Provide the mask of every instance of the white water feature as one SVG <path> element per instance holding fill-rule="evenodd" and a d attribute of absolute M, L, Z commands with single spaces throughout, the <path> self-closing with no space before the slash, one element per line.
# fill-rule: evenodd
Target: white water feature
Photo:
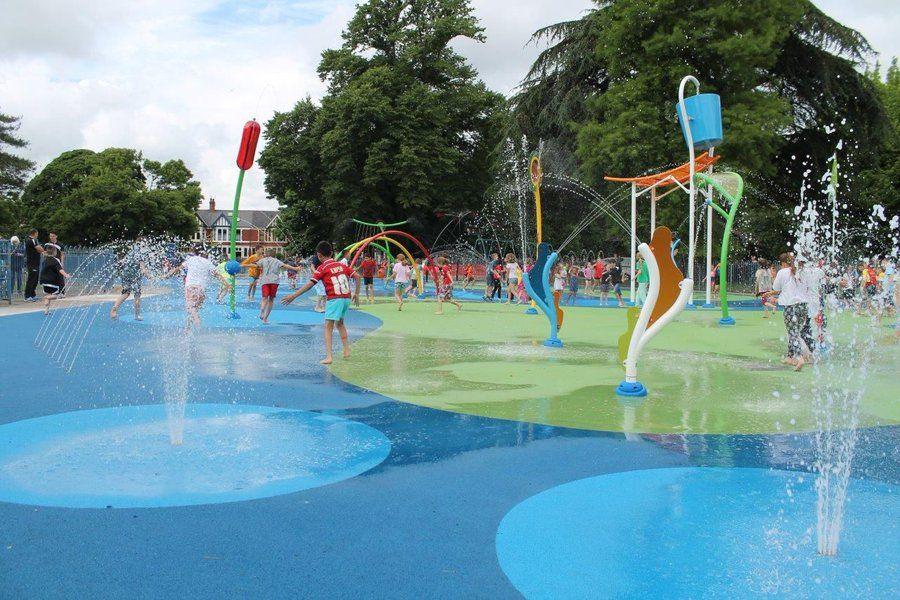
<path fill-rule="evenodd" d="M 819 304 L 810 302 L 811 328 L 815 342 L 813 352 L 813 384 L 811 401 L 817 427 L 814 433 L 812 467 L 815 474 L 816 506 L 816 547 L 819 555 L 837 556 L 852 486 L 852 468 L 858 437 L 860 401 L 865 391 L 868 372 L 880 332 L 880 316 L 872 312 L 861 317 L 850 314 L 858 311 L 866 295 L 860 288 L 860 282 L 854 279 L 859 261 L 878 262 L 882 257 L 869 254 L 872 239 L 890 240 L 893 247 L 886 253 L 895 260 L 897 255 L 897 234 L 881 207 L 875 206 L 869 219 L 865 244 L 866 257 L 859 257 L 859 248 L 834 242 L 846 238 L 846 231 L 854 229 L 853 224 L 840 223 L 839 210 L 846 207 L 837 198 L 836 166 L 830 161 L 826 173 L 819 181 L 823 188 L 818 195 L 805 181 L 800 191 L 800 201 L 793 212 L 796 218 L 794 253 L 806 261 L 797 265 L 796 277 L 811 290 L 811 297 L 821 297 Z M 846 288 L 859 294 L 849 301 L 841 294 Z M 803 174 L 808 179 L 814 169 L 808 167 Z M 838 141 L 837 151 L 844 146 Z"/>
<path fill-rule="evenodd" d="M 152 288 L 165 293 L 148 303 L 146 296 L 142 303 L 143 311 L 156 311 L 173 317 L 154 319 L 142 326 L 148 335 L 142 337 L 160 363 L 159 373 L 163 391 L 170 441 L 175 446 L 184 442 L 184 423 L 186 405 L 193 392 L 191 388 L 199 333 L 186 324 L 180 278 L 163 279 L 173 263 L 177 265 L 176 249 L 181 242 L 170 238 L 155 238 L 132 242 L 118 242 L 105 245 L 91 252 L 72 273 L 68 283 L 70 300 L 63 305 L 53 306 L 35 336 L 34 344 L 67 372 L 72 372 L 97 319 L 108 319 L 112 301 L 118 295 L 123 271 L 141 265 L 144 294 Z M 139 349 L 128 343 L 113 358 L 123 365 L 131 362 L 140 363 L 136 355 Z M 119 319 L 131 321 L 134 310 L 132 297 L 119 309 Z M 165 292 L 165 286 L 175 286 L 170 292 Z M 115 326 L 129 327 L 123 323 Z"/>

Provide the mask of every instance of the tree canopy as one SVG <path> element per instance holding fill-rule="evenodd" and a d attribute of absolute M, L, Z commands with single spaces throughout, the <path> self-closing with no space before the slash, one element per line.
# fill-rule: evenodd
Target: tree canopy
<path fill-rule="evenodd" d="M 187 237 L 195 232 L 197 225 L 195 214 L 201 195 L 199 185 L 181 160 L 170 160 L 164 163 L 143 160 L 139 151 L 122 148 L 110 148 L 100 152 L 82 149 L 65 152 L 52 161 L 29 182 L 22 196 L 23 205 L 29 224 L 43 231 L 54 230 L 66 243 L 92 245 L 140 235 L 169 234 Z"/>
<path fill-rule="evenodd" d="M 479 81 L 475 71 L 449 44 L 460 36 L 480 41 L 484 38 L 468 0 L 369 0 L 361 4 L 343 34 L 343 46 L 323 52 L 318 71 L 329 90 L 318 106 L 307 97 L 290 111 L 276 114 L 265 126 L 266 145 L 258 161 L 266 173 L 266 191 L 283 206 L 283 217 L 300 245 L 308 245 L 317 238 L 332 238 L 350 233 L 345 226 L 353 217 L 371 221 L 410 220 L 421 233 L 434 229 L 434 213 L 479 207 L 492 180 L 493 155 L 502 135 L 504 99 Z"/>
<path fill-rule="evenodd" d="M 17 136 L 17 132 L 20 125 L 20 119 L 0 112 L 0 232 L 4 235 L 13 232 L 18 225 L 21 218 L 21 212 L 18 200 L 34 167 L 33 162 L 15 153 L 27 146 L 27 142 Z"/>
<path fill-rule="evenodd" d="M 837 139 L 853 140 L 855 166 L 860 169 L 882 146 L 886 133 L 884 113 L 873 83 L 859 70 L 873 51 L 861 35 L 827 17 L 808 0 L 681 0 L 605 0 L 581 19 L 552 25 L 535 33 L 535 40 L 550 40 L 551 46 L 539 55 L 514 100 L 516 125 L 531 138 L 544 140 L 576 156 L 579 174 L 590 184 L 602 187 L 604 174 L 631 175 L 685 161 L 687 153 L 675 116 L 676 91 L 682 77 L 696 73 L 704 91 L 721 94 L 726 141 L 717 149 L 726 164 L 745 175 L 762 203 L 747 202 L 742 223 L 746 230 L 757 232 L 751 243 L 775 250 L 783 247 L 789 224 L 773 227 L 773 218 L 782 222 L 783 209 L 795 206 L 803 178 L 802 158 L 825 171 Z M 684 208 L 670 203 L 660 212 L 663 223 L 679 221 Z"/>
<path fill-rule="evenodd" d="M 884 146 L 875 158 L 874 164 L 861 172 L 859 179 L 860 195 L 874 203 L 880 204 L 886 208 L 889 215 L 900 215 L 900 140 L 900 68 L 895 57 L 887 70 L 885 77 L 882 80 L 878 67 L 870 73 L 889 120 L 890 133 Z"/>

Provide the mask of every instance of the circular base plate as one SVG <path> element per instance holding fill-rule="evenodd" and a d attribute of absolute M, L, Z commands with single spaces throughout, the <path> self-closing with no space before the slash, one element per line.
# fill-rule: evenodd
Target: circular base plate
<path fill-rule="evenodd" d="M 498 560 L 509 579 L 525 597 L 590 598 L 756 598 L 766 596 L 792 598 L 897 597 L 900 550 L 896 516 L 900 510 L 900 498 L 888 483 L 851 480 L 838 555 L 826 558 L 817 554 L 815 477 L 805 473 L 746 468 L 705 468 L 652 469 L 617 473 L 575 481 L 548 490 L 519 503 L 502 520 L 496 538 Z"/>
<path fill-rule="evenodd" d="M 647 390 L 645 386 L 639 382 L 631 382 L 623 381 L 616 387 L 616 394 L 623 396 L 634 397 L 642 397 L 647 395 Z"/>
<path fill-rule="evenodd" d="M 724 318 L 719 319 L 718 324 L 722 326 L 731 326 L 735 325 L 735 320 L 733 317 L 729 316 Z"/>
<path fill-rule="evenodd" d="M 564 347 L 563 341 L 557 338 L 549 338 L 543 342 L 543 345 L 547 347 L 558 348 Z"/>
<path fill-rule="evenodd" d="M 329 415 L 268 407 L 218 404 L 189 404 L 186 408 L 182 445 L 172 445 L 164 405 L 144 405 L 69 412 L 0 425 L 0 501 L 58 507 L 150 507 L 191 505 L 238 501 L 280 495 L 341 481 L 373 468 L 386 458 L 392 445 L 382 433 L 364 424 Z"/>

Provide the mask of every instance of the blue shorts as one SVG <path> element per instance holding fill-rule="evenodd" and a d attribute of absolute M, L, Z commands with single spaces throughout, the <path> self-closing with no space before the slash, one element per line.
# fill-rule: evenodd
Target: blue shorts
<path fill-rule="evenodd" d="M 338 321 L 342 321 L 349 309 L 350 305 L 350 298 L 336 298 L 327 300 L 325 312 L 325 320 Z"/>

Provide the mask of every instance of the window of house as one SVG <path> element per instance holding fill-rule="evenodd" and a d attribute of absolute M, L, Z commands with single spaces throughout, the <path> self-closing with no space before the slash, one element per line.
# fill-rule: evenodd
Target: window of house
<path fill-rule="evenodd" d="M 216 227 L 215 230 L 215 238 L 214 236 L 215 241 L 229 241 L 229 228 L 225 227 Z"/>

